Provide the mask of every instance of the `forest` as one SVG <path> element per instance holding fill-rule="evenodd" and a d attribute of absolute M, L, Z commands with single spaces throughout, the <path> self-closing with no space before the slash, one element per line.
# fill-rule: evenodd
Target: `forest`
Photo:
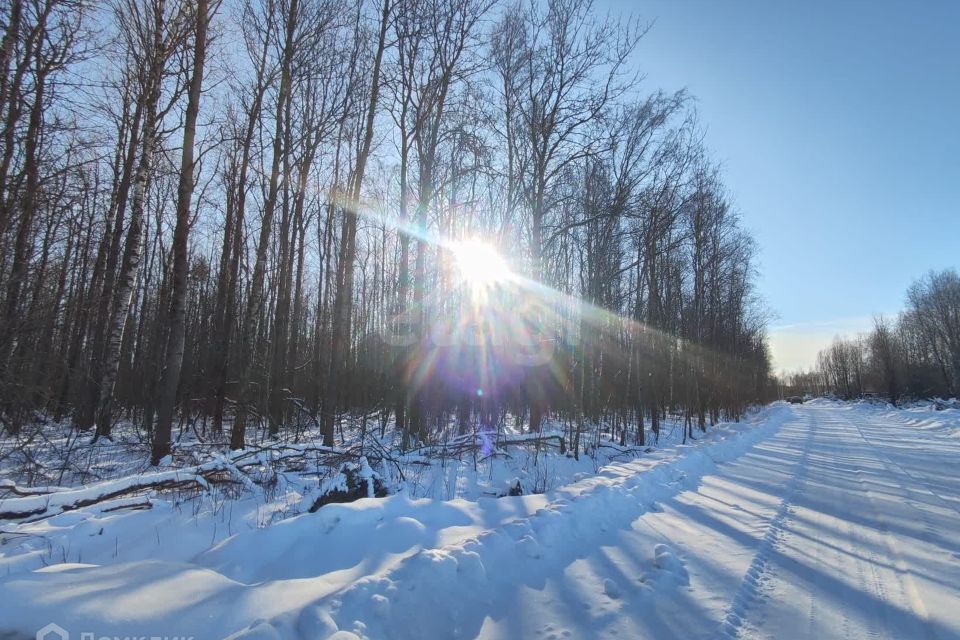
<path fill-rule="evenodd" d="M 638 46 L 651 25 L 641 18 L 605 14 L 587 0 L 9 0 L 0 7 L 0 421 L 9 438 L 39 423 L 67 424 L 94 442 L 112 439 L 118 424 L 128 425 L 145 442 L 153 465 L 165 459 L 182 433 L 238 450 L 257 442 L 315 434 L 327 447 L 343 443 L 345 430 L 374 424 L 382 441 L 403 450 L 510 423 L 531 434 L 560 430 L 563 446 L 579 451 L 584 431 L 599 424 L 612 441 L 639 446 L 667 420 L 681 421 L 687 433 L 733 418 L 774 393 L 766 335 L 767 311 L 755 291 L 757 250 L 703 138 L 692 95 L 648 87 Z M 878 322 L 871 350 L 891 342 L 956 392 L 960 363 L 956 343 L 915 341 L 928 317 L 918 309 L 891 325 Z"/>
<path fill-rule="evenodd" d="M 852 337 L 837 336 L 832 344 L 818 353 L 816 368 L 812 371 L 789 374 L 783 381 L 788 393 L 814 392 L 818 394 L 831 394 L 844 399 L 854 399 L 866 394 L 882 396 L 894 404 L 903 401 L 931 398 L 947 399 L 960 396 L 960 276 L 953 268 L 941 271 L 932 271 L 912 284 L 907 290 L 905 310 L 892 319 L 879 315 L 874 318 L 872 331 Z"/>

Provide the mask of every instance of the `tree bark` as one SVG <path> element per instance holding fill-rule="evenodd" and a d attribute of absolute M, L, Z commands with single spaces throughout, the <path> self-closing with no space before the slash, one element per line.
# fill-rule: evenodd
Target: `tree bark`
<path fill-rule="evenodd" d="M 332 446 L 334 441 L 334 430 L 338 407 L 341 378 L 351 346 L 350 316 L 351 312 L 353 281 L 356 253 L 357 212 L 347 210 L 342 226 L 338 284 L 334 297 L 333 336 L 330 364 L 330 372 L 323 409 L 321 427 L 325 446 Z M 362 143 L 358 153 L 348 207 L 359 207 L 362 184 L 373 139 L 373 131 L 380 90 L 380 74 L 391 10 L 390 0 L 383 1 L 377 48 L 375 55 L 371 81 L 371 88 Z"/>
<path fill-rule="evenodd" d="M 141 142 L 141 153 L 134 176 L 130 223 L 125 244 L 119 280 L 115 289 L 112 302 L 107 343 L 99 389 L 96 417 L 96 437 L 110 437 L 112 428 L 112 413 L 114 397 L 114 388 L 118 374 L 123 336 L 141 260 L 146 193 L 150 177 L 158 132 L 157 112 L 161 93 L 162 78 L 169 51 L 169 46 L 164 36 L 165 28 L 165 0 L 156 0 L 153 9 L 153 38 L 144 89 L 146 94 Z"/>
<path fill-rule="evenodd" d="M 169 330 L 166 349 L 165 366 L 161 378 L 156 431 L 154 435 L 151 462 L 155 465 L 170 452 L 172 424 L 184 353 L 186 304 L 188 268 L 188 247 L 192 196 L 195 184 L 194 177 L 194 150 L 197 122 L 202 92 L 203 75 L 206 55 L 208 26 L 211 15 L 209 0 L 195 0 L 196 19 L 194 33 L 194 55 L 184 125 L 173 248 L 174 256 L 171 297 L 168 316 Z"/>

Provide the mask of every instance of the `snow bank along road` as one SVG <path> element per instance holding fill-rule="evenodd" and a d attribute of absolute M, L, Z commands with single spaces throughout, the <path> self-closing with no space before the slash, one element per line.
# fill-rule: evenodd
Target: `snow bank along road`
<path fill-rule="evenodd" d="M 816 404 L 770 409 L 759 426 L 722 428 L 700 442 L 605 468 L 597 475 L 544 496 L 451 502 L 413 501 L 400 496 L 329 507 L 264 529 L 242 532 L 187 561 L 56 566 L 0 579 L 0 627 L 25 638 L 50 621 L 78 634 L 266 638 L 658 638 L 823 638 L 960 639 L 960 437 L 906 413 L 858 405 Z"/>

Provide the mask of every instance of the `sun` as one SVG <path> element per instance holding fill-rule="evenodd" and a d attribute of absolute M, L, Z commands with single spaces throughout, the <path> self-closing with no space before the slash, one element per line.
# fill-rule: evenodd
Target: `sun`
<path fill-rule="evenodd" d="M 469 239 L 455 244 L 452 249 L 456 265 L 462 280 L 468 285 L 476 289 L 486 289 L 509 280 L 512 273 L 506 261 L 491 244 L 475 239 Z"/>

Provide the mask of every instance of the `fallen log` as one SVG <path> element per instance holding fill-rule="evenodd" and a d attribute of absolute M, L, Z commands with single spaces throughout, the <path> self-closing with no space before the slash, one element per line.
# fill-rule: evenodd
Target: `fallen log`
<path fill-rule="evenodd" d="M 207 490 L 212 482 L 221 482 L 224 478 L 247 487 L 250 480 L 228 461 L 222 459 L 191 468 L 168 470 L 102 482 L 83 487 L 44 494 L 37 494 L 0 500 L 0 520 L 38 520 L 112 500 L 153 491 L 186 490 Z"/>
<path fill-rule="evenodd" d="M 22 497 L 40 495 L 46 495 L 68 490 L 62 487 L 52 486 L 24 487 L 17 486 L 12 480 L 0 480 L 0 492 L 5 492 Z"/>

